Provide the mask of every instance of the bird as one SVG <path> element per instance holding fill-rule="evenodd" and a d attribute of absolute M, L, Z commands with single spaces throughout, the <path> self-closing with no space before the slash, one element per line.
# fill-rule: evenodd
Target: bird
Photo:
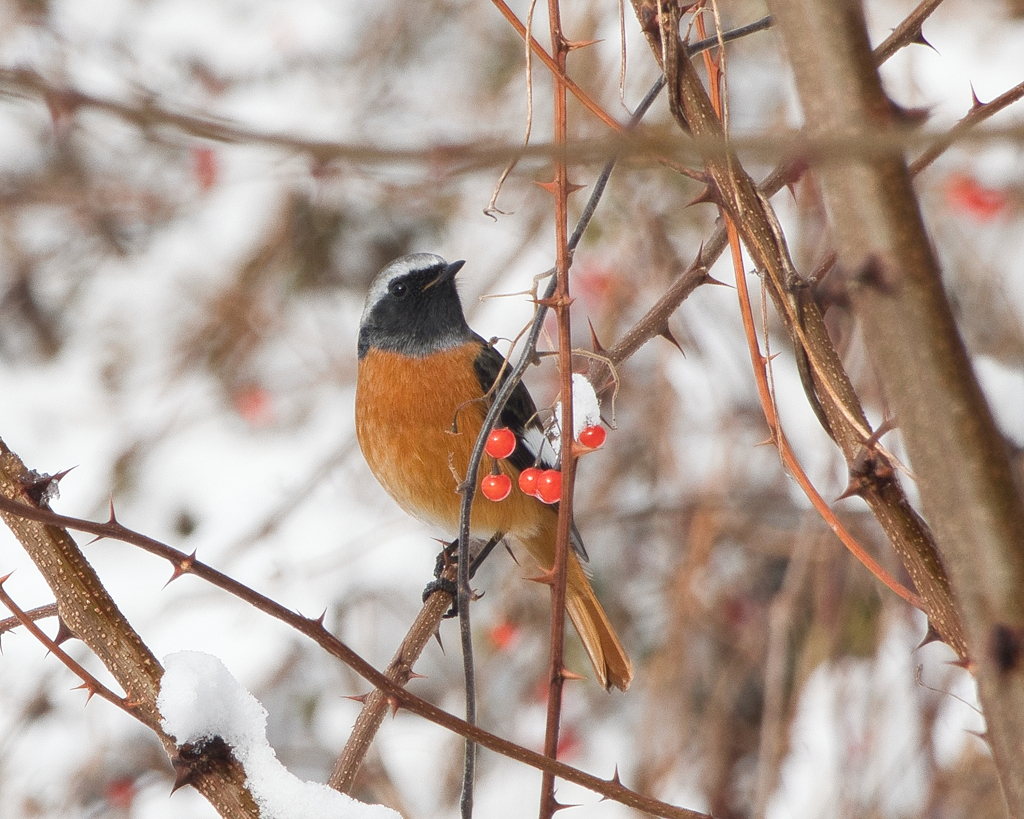
<path fill-rule="evenodd" d="M 449 533 L 458 531 L 462 496 L 457 492 L 492 399 L 495 383 L 508 375 L 504 357 L 468 325 L 454 278 L 465 262 L 449 262 L 434 253 L 415 253 L 393 260 L 375 276 L 369 287 L 359 325 L 355 418 L 357 440 L 367 464 L 379 483 L 406 513 L 432 527 Z M 566 609 L 588 655 L 601 686 L 625 691 L 633 677 L 633 666 L 580 563 L 587 556 L 575 525 L 567 565 Z M 502 501 L 494 503 L 477 493 L 471 510 L 470 533 L 475 541 L 503 537 L 523 546 L 545 572 L 553 568 L 558 515 L 557 507 L 515 490 Z M 516 433 L 515 451 L 496 465 L 516 484 L 520 471 L 532 466 L 551 467 L 551 457 L 543 454 L 545 435 L 531 394 L 520 381 L 500 414 L 499 423 Z"/>

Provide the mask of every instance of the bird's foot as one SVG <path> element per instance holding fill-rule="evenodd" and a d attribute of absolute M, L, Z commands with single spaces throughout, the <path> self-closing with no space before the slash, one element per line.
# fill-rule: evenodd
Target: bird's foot
<path fill-rule="evenodd" d="M 432 594 L 439 591 L 448 593 L 452 599 L 452 605 L 442 617 L 444 619 L 449 619 L 458 615 L 457 607 L 458 589 L 456 582 L 445 578 L 438 578 L 428 583 L 424 589 L 422 597 L 424 604 Z"/>

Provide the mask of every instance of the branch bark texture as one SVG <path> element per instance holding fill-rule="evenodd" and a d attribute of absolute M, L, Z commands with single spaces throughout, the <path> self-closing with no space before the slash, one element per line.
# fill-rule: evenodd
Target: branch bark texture
<path fill-rule="evenodd" d="M 66 529 L 4 511 L 0 515 L 31 558 L 54 594 L 62 623 L 100 659 L 126 694 L 126 705 L 134 716 L 157 734 L 172 760 L 179 756 L 174 741 L 163 732 L 156 703 L 163 668 L 107 592 L 98 576 Z M 233 819 L 258 817 L 258 809 L 244 785 L 245 775 L 241 765 L 231 757 L 212 760 L 198 759 L 192 761 L 189 783 L 203 794 L 221 815 Z M 6 498 L 30 508 L 40 506 L 33 498 L 32 489 L 46 486 L 0 439 L 0 492 Z"/>
<path fill-rule="evenodd" d="M 733 221 L 748 252 L 763 277 L 764 284 L 792 338 L 798 358 L 807 361 L 808 391 L 825 427 L 844 454 L 856 483 L 855 490 L 868 504 L 914 582 L 931 625 L 962 658 L 966 657 L 966 644 L 948 581 L 929 529 L 906 500 L 896 476 L 895 467 L 880 449 L 842 362 L 828 334 L 820 308 L 809 295 L 807 283 L 796 273 L 772 206 L 731 151 L 722 126 L 704 86 L 680 41 L 680 9 L 643 0 L 632 0 L 654 54 L 666 73 L 670 108 L 678 124 L 700 144 L 707 176 L 706 200 L 715 202 Z"/>
<path fill-rule="evenodd" d="M 1024 817 L 1024 770 L 1020 765 L 1021 738 L 1024 734 L 1024 514 L 1004 444 L 976 380 L 941 282 L 940 271 L 924 228 L 904 157 L 895 154 L 818 162 L 813 170 L 826 198 L 839 263 L 855 313 L 862 324 L 868 353 L 889 400 L 895 406 L 920 491 L 923 509 L 935 535 L 964 622 L 971 668 L 976 675 L 992 748 L 1011 815 Z M 884 93 L 872 59 L 860 3 L 855 0 L 770 0 L 771 9 L 787 46 L 809 133 L 820 136 L 855 135 L 895 125 L 895 110 Z"/>

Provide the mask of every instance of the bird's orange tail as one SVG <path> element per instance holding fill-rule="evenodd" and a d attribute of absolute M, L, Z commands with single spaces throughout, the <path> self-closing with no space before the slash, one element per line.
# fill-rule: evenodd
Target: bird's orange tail
<path fill-rule="evenodd" d="M 577 632 L 592 663 L 598 680 L 607 691 L 613 686 L 623 691 L 627 689 L 633 677 L 632 664 L 605 612 L 597 598 L 575 552 L 569 551 L 566 596 L 566 611 Z M 552 568 L 557 517 L 551 515 L 537 534 L 522 543 L 545 571 Z"/>
<path fill-rule="evenodd" d="M 566 597 L 566 610 L 579 635 L 600 682 L 608 691 L 613 686 L 623 691 L 627 689 L 633 677 L 632 664 L 606 614 L 596 596 L 575 554 L 570 552 L 569 558 Z"/>

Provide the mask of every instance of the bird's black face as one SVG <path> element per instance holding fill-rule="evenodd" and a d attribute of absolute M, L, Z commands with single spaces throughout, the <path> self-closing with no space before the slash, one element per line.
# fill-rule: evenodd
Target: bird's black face
<path fill-rule="evenodd" d="M 423 356 L 464 343 L 474 337 L 466 322 L 453 278 L 464 262 L 449 263 L 434 254 L 415 254 L 400 258 L 383 269 L 371 284 L 360 325 L 358 354 L 361 359 L 372 347 L 412 356 Z"/>

